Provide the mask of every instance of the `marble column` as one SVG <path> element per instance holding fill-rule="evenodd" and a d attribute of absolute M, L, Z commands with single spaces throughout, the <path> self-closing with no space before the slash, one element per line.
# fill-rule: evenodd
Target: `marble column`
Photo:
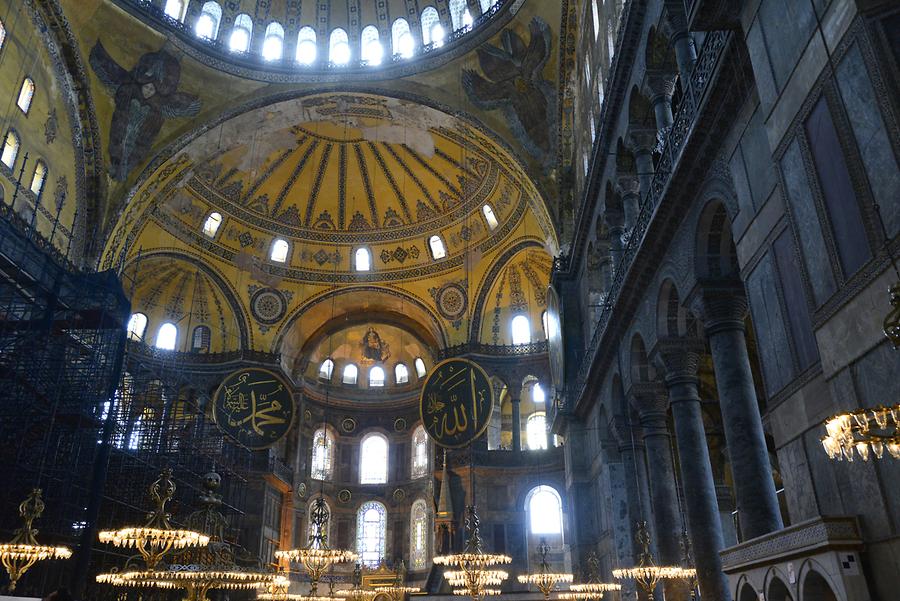
<path fill-rule="evenodd" d="M 522 451 L 521 436 L 521 425 L 520 402 L 519 396 L 517 395 L 511 399 L 512 409 L 512 442 L 514 451 Z"/>
<path fill-rule="evenodd" d="M 679 75 L 682 81 L 682 87 L 684 88 L 690 80 L 691 74 L 696 63 L 697 59 L 696 47 L 692 35 L 685 28 L 672 34 L 670 41 L 674 47 L 676 56 L 676 61 L 678 65 Z"/>
<path fill-rule="evenodd" d="M 638 218 L 640 205 L 640 188 L 638 180 L 635 176 L 629 175 L 617 177 L 617 181 L 622 197 L 622 202 L 624 213 L 624 222 L 626 231 L 631 231 L 635 224 Z"/>
<path fill-rule="evenodd" d="M 621 210 L 608 208 L 604 216 L 609 233 L 610 241 L 610 247 L 609 251 L 613 266 L 613 274 L 621 265 L 624 248 L 623 234 L 625 230 L 624 223 L 624 214 Z"/>
<path fill-rule="evenodd" d="M 654 175 L 655 169 L 652 156 L 653 150 L 656 145 L 656 130 L 652 129 L 631 129 L 629 132 L 630 148 L 634 156 L 640 190 L 641 199 L 649 196 L 651 183 Z"/>
<path fill-rule="evenodd" d="M 742 282 L 709 285 L 699 284 L 691 296 L 692 311 L 702 320 L 711 350 L 727 445 L 731 462 L 742 539 L 747 540 L 784 528 L 777 497 L 746 345 L 744 320 L 747 314 L 748 306 Z"/>
<path fill-rule="evenodd" d="M 730 601 L 728 582 L 723 572 L 719 553 L 724 547 L 717 495 L 701 411 L 697 374 L 699 359 L 704 350 L 703 341 L 696 339 L 664 338 L 659 340 L 654 350 L 654 359 L 663 369 L 674 421 L 688 530 L 702 598 L 706 601 Z"/>
<path fill-rule="evenodd" d="M 682 553 L 680 540 L 682 525 L 675 479 L 671 442 L 667 424 L 668 401 L 665 386 L 655 383 L 635 383 L 631 389 L 632 404 L 638 411 L 643 432 L 649 479 L 649 483 L 658 552 L 656 559 L 660 565 L 681 565 Z M 666 601 L 687 601 L 690 597 L 689 584 L 681 580 L 666 580 L 664 584 Z"/>

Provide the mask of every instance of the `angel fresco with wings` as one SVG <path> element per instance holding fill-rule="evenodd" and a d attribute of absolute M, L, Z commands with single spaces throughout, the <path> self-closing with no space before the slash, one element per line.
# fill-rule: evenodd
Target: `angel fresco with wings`
<path fill-rule="evenodd" d="M 116 63 L 98 39 L 90 54 L 90 63 L 96 75 L 114 98 L 114 111 L 112 117 L 109 139 L 110 175 L 114 180 L 124 181 L 131 169 L 142 162 L 148 156 L 150 149 L 166 118 L 187 117 L 194 116 L 199 112 L 201 103 L 198 97 L 177 91 L 180 80 L 180 64 L 176 58 L 164 50 L 144 54 L 130 71 Z"/>
<path fill-rule="evenodd" d="M 502 110 L 514 134 L 530 153 L 545 165 L 555 157 L 555 136 L 549 135 L 553 128 L 546 125 L 555 121 L 556 93 L 552 85 L 543 75 L 543 70 L 551 52 L 551 32 L 547 23 L 538 17 L 534 17 L 529 24 L 530 39 L 527 45 L 518 33 L 510 29 L 504 30 L 501 35 L 501 48 L 485 44 L 477 49 L 478 60 L 483 76 L 470 69 L 464 69 L 462 77 L 463 85 L 472 102 L 480 108 L 489 110 L 498 109 Z"/>

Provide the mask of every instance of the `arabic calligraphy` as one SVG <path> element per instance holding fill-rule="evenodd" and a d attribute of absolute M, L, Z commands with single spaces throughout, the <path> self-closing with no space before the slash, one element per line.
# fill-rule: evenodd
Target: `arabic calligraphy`
<path fill-rule="evenodd" d="M 458 448 L 466 445 L 480 437 L 488 425 L 493 409 L 493 391 L 486 374 L 476 363 L 466 359 L 449 359 L 435 366 L 423 386 L 420 402 L 420 411 L 423 423 L 427 433 L 438 445 L 450 448 Z"/>
<path fill-rule="evenodd" d="M 259 368 L 250 368 L 234 372 L 226 377 L 215 394 L 214 403 L 214 418 L 220 429 L 235 440 L 251 448 L 258 449 L 270 446 L 282 438 L 291 427 L 294 413 L 294 401 L 290 390 L 281 377 L 271 371 Z"/>

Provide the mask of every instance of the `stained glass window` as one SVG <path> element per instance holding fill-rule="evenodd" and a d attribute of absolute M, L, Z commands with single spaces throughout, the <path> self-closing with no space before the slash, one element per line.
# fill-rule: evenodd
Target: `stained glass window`
<path fill-rule="evenodd" d="M 426 475 L 428 471 L 428 440 L 424 427 L 421 425 L 415 429 L 412 439 L 412 477 L 417 478 Z"/>
<path fill-rule="evenodd" d="M 427 563 L 427 534 L 429 530 L 428 525 L 427 507 L 424 500 L 420 499 L 412 504 L 410 527 L 410 562 L 413 569 L 422 569 L 426 567 Z"/>
<path fill-rule="evenodd" d="M 311 478 L 318 480 L 327 480 L 331 479 L 333 471 L 334 453 L 334 439 L 332 434 L 323 428 L 319 428 L 314 434 L 312 443 Z"/>
<path fill-rule="evenodd" d="M 376 501 L 370 501 L 363 504 L 358 511 L 357 524 L 357 551 L 361 563 L 368 567 L 377 567 L 385 556 L 386 522 L 387 517 L 385 506 Z"/>
<path fill-rule="evenodd" d="M 360 450 L 360 482 L 363 484 L 378 484 L 387 482 L 388 464 L 388 441 L 382 434 L 372 433 L 363 438 Z"/>

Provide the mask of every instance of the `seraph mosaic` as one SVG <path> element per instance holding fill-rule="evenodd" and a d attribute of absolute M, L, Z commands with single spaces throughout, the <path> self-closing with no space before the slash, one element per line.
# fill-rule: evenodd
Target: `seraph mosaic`
<path fill-rule="evenodd" d="M 177 90 L 180 82 L 181 66 L 175 57 L 163 50 L 144 54 L 130 71 L 114 61 L 98 39 L 90 54 L 90 63 L 96 75 L 114 98 L 115 107 L 112 117 L 108 144 L 110 164 L 110 176 L 116 181 L 124 181 L 130 171 L 147 157 L 154 141 L 166 119 L 193 116 L 199 112 L 201 103 L 198 97 Z"/>
<path fill-rule="evenodd" d="M 550 134 L 555 128 L 547 126 L 556 122 L 556 96 L 552 83 L 543 77 L 543 70 L 551 51 L 551 31 L 547 23 L 535 16 L 529 24 L 530 39 L 527 45 L 518 33 L 510 29 L 504 30 L 501 35 L 502 48 L 485 44 L 476 51 L 483 76 L 472 70 L 464 70 L 462 77 L 463 84 L 469 97 L 476 106 L 486 110 L 501 109 L 515 136 L 531 155 L 542 163 L 545 169 L 549 168 L 555 157 L 556 139 Z"/>

